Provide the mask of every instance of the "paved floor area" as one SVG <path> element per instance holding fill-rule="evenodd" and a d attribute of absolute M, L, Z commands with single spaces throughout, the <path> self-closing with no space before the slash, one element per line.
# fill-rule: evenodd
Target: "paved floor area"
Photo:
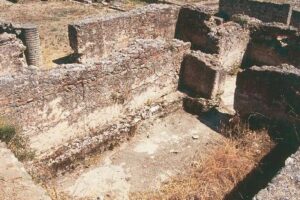
<path fill-rule="evenodd" d="M 205 156 L 206 150 L 213 147 L 218 141 L 222 140 L 222 136 L 217 133 L 199 121 L 196 116 L 191 115 L 181 110 L 179 110 L 165 117 L 146 121 L 138 127 L 137 134 L 132 140 L 114 151 L 103 155 L 99 162 L 95 164 L 90 168 L 79 170 L 71 174 L 67 174 L 61 177 L 56 180 L 56 190 L 62 193 L 72 199 L 108 199 L 128 199 L 129 192 L 137 192 L 148 191 L 158 189 L 161 184 L 168 181 L 169 178 L 182 172 L 196 160 L 201 156 Z"/>

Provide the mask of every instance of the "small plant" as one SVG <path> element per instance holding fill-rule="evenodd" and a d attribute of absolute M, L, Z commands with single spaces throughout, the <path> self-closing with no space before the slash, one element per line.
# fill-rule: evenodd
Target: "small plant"
<path fill-rule="evenodd" d="M 11 125 L 1 124 L 0 127 L 0 140 L 6 143 L 8 143 L 12 140 L 16 133 L 16 132 L 15 128 Z"/>
<path fill-rule="evenodd" d="M 32 160 L 34 158 L 34 154 L 35 154 L 30 148 L 28 144 L 28 139 L 23 136 L 19 135 L 16 126 L 7 122 L 6 120 L 0 119 L 0 141 L 4 142 L 6 143 L 8 147 L 15 155 L 20 161 L 28 160 Z"/>

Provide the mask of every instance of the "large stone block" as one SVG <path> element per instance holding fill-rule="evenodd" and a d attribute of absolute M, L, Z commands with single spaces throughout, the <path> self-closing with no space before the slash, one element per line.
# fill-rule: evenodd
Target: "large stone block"
<path fill-rule="evenodd" d="M 220 93 L 224 92 L 222 87 L 224 83 L 226 75 L 225 71 L 223 71 L 220 64 L 215 56 L 208 54 L 203 53 L 199 51 L 193 51 L 192 53 L 185 56 L 182 64 L 180 86 L 181 88 L 189 93 L 193 96 L 203 97 L 206 98 L 213 99 L 217 98 Z"/>
<path fill-rule="evenodd" d="M 4 33 L 0 34 L 0 74 L 1 76 L 5 75 L 9 75 L 21 72 L 26 64 L 24 53 L 25 49 L 26 49 L 21 40 L 17 38 L 14 34 L 13 34 Z"/>
<path fill-rule="evenodd" d="M 199 6 L 193 6 L 189 5 L 187 6 L 183 6 L 180 10 L 176 27 L 176 38 L 180 39 L 187 42 L 191 42 L 192 46 L 192 49 L 196 50 L 200 50 L 207 53 L 218 53 L 217 42 L 209 37 L 209 33 L 213 30 L 211 29 L 215 27 L 222 22 L 222 20 L 213 16 L 217 11 L 205 7 Z"/>
<path fill-rule="evenodd" d="M 280 66 L 262 66 L 260 67 L 256 66 L 239 73 L 237 77 L 237 83 L 234 106 L 237 112 L 243 117 L 247 117 L 252 114 L 255 114 L 260 116 L 264 116 L 269 119 L 289 122 L 300 125 L 300 74 L 300 70 L 292 66 L 286 65 Z"/>
<path fill-rule="evenodd" d="M 115 14 L 114 15 L 96 18 L 91 18 L 79 21 L 69 25 L 69 32 L 70 44 L 76 54 L 79 54 L 81 62 L 93 62 L 98 61 L 103 56 L 108 56 L 111 52 L 127 47 L 131 40 L 136 38 L 147 39 L 153 39 L 159 37 L 170 39 L 174 39 L 176 25 L 179 9 L 177 6 L 158 4 L 153 4 L 127 12 Z"/>

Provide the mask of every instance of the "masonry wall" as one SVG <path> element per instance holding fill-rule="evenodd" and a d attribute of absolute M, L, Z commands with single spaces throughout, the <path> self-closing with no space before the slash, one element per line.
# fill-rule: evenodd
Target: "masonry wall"
<path fill-rule="evenodd" d="M 162 40 L 137 40 L 127 48 L 119 52 L 113 54 L 93 65 L 83 65 L 77 64 L 63 65 L 51 70 L 29 72 L 23 75 L 0 78 L 0 113 L 2 117 L 9 118 L 22 128 L 22 133 L 30 138 L 31 147 L 37 150 L 38 154 L 48 150 L 53 147 L 56 147 L 72 138 L 83 136 L 95 132 L 100 127 L 124 115 L 129 110 L 135 109 L 145 104 L 146 102 L 154 100 L 177 89 L 178 81 L 178 76 L 183 55 L 189 51 L 190 45 L 177 40 L 166 42 Z"/>
<path fill-rule="evenodd" d="M 231 71 L 236 68 L 240 66 L 249 41 L 249 31 L 243 28 L 239 24 L 232 22 L 227 22 L 223 23 L 223 19 L 222 19 L 213 15 L 217 13 L 213 10 L 206 9 L 201 7 L 191 6 L 184 6 L 180 11 L 177 25 L 176 30 L 176 37 L 184 41 L 191 42 L 193 50 L 200 50 L 206 53 L 213 54 L 217 54 L 216 60 L 218 60 L 225 71 Z"/>
<path fill-rule="evenodd" d="M 251 31 L 251 39 L 248 45 L 245 57 L 244 58 L 243 66 L 248 67 L 255 65 L 261 66 L 262 65 L 269 65 L 274 66 L 284 64 L 289 64 L 293 65 L 298 68 L 300 68 L 300 36 L 298 32 L 285 26 L 279 25 L 273 25 L 263 24 L 256 27 Z"/>
<path fill-rule="evenodd" d="M 204 7 L 191 6 L 189 5 L 187 6 L 183 6 L 180 10 L 176 27 L 176 38 L 187 42 L 191 42 L 192 48 L 194 50 L 200 50 L 206 53 L 218 53 L 219 51 L 218 44 L 218 40 L 208 36 L 210 32 L 211 32 L 213 28 L 217 27 L 223 21 L 219 21 L 213 16 L 217 11 L 205 9 Z"/>
<path fill-rule="evenodd" d="M 16 35 L 12 34 L 4 33 L 0 34 L 0 74 L 1 76 L 13 74 L 21 72 L 26 65 L 26 62 L 24 54 L 25 48 L 21 40 L 16 37 Z"/>
<path fill-rule="evenodd" d="M 300 29 L 300 10 L 299 8 L 297 9 L 293 9 L 291 19 L 290 25 L 294 26 L 295 27 Z"/>
<path fill-rule="evenodd" d="M 75 53 L 80 55 L 80 62 L 94 62 L 99 60 L 102 56 L 106 56 L 116 50 L 126 47 L 130 41 L 135 38 L 151 39 L 161 37 L 168 39 L 174 38 L 175 34 L 175 30 L 178 13 L 179 8 L 175 6 L 159 4 L 154 4 L 123 13 L 119 13 L 112 16 L 87 19 L 69 25 L 69 33 L 70 43 Z"/>
<path fill-rule="evenodd" d="M 237 77 L 237 83 L 234 106 L 237 112 L 243 117 L 248 117 L 253 114 L 260 117 L 262 116 L 268 119 L 291 123 L 298 125 L 300 128 L 300 120 L 299 116 L 300 112 L 300 71 L 292 66 L 286 65 L 280 66 L 256 66 L 239 73 Z"/>
<path fill-rule="evenodd" d="M 289 14 L 290 10 L 290 5 L 288 4 L 284 4 L 272 2 L 264 2 L 257 0 L 220 0 L 219 7 L 221 15 L 222 14 L 225 16 L 229 17 L 235 14 L 242 14 L 249 15 L 249 16 L 257 18 L 265 22 L 280 22 L 286 24 L 288 23 Z"/>

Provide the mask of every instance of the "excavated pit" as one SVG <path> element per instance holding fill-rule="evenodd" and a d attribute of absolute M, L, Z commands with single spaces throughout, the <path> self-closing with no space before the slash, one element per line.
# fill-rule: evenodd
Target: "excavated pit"
<path fill-rule="evenodd" d="M 261 198 L 259 193 L 285 166 L 284 161 L 299 148 L 300 110 L 300 85 L 299 57 L 300 35 L 293 9 L 287 9 L 286 5 L 239 0 L 239 9 L 260 8 L 251 17 L 244 15 L 242 11 L 232 11 L 225 1 L 221 1 L 219 11 L 214 4 L 202 3 L 184 6 L 161 4 L 153 4 L 126 12 L 105 16 L 93 17 L 71 23 L 68 32 L 71 47 L 73 51 L 72 63 L 59 65 L 53 69 L 42 70 L 26 64 L 25 45 L 21 37 L 25 27 L 0 22 L 0 88 L 2 92 L 0 99 L 0 115 L 16 127 L 27 142 L 26 147 L 35 152 L 34 159 L 24 161 L 24 166 L 38 184 L 42 185 L 52 199 L 243 199 Z M 273 21 L 292 24 L 269 23 L 269 13 L 263 17 L 260 12 L 268 5 L 273 7 L 270 12 L 279 11 Z M 36 195 L 30 199 L 49 198 Z M 0 176 L 9 179 L 3 171 Z M 3 185 L 4 190 L 12 185 Z"/>

